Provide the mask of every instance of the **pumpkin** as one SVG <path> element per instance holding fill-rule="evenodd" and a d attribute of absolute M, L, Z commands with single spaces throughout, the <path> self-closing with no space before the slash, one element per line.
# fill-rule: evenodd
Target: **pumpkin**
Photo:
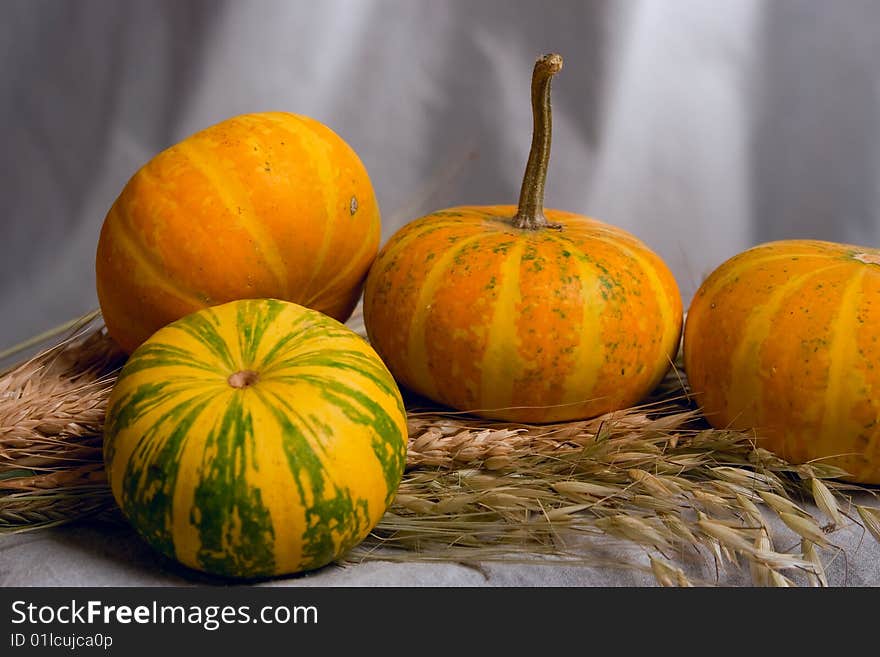
<path fill-rule="evenodd" d="M 844 469 L 857 482 L 880 484 L 880 250 L 821 241 L 789 240 L 757 245 L 722 264 L 703 283 L 690 304 L 684 338 L 684 365 L 692 390 L 708 421 L 715 427 L 756 431 L 760 444 L 793 463 L 818 462 Z"/>
<path fill-rule="evenodd" d="M 368 174 L 355 152 L 327 126 L 307 117 L 277 111 L 236 116 L 199 132 L 155 156 L 132 176 L 110 209 L 102 226 L 96 257 L 97 294 L 109 334 L 128 354 L 165 324 L 204 307 L 244 298 L 276 298 L 296 302 L 345 322 L 359 299 L 364 277 L 379 248 L 380 214 Z"/>
<path fill-rule="evenodd" d="M 278 300 L 242 300 L 198 311 L 162 328 L 138 348 L 124 366 L 109 399 L 104 438 L 104 463 L 114 498 L 133 526 L 155 549 L 192 568 L 227 577 L 264 577 L 317 568 L 340 556 L 363 539 L 384 514 L 399 485 L 406 458 L 406 419 L 401 397 L 394 380 L 367 342 L 338 322 L 311 309 Z"/>
<path fill-rule="evenodd" d="M 371 268 L 365 289 L 364 320 L 371 342 L 400 384 L 427 398 L 456 409 L 502 420 L 542 423 L 591 417 L 638 402 L 661 380 L 676 355 L 680 338 L 682 305 L 675 280 L 663 261 L 631 233 L 594 219 L 564 211 L 542 209 L 551 137 L 550 79 L 563 66 L 560 55 L 547 55 L 536 62 L 532 80 L 534 134 L 518 205 L 466 206 L 437 211 L 407 224 L 389 239 Z"/>

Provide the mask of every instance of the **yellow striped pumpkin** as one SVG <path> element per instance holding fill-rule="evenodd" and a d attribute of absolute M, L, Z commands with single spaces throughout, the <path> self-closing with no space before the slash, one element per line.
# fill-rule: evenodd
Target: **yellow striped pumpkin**
<path fill-rule="evenodd" d="M 406 458 L 406 420 L 402 400 L 393 378 L 365 340 L 333 319 L 299 305 L 275 300 L 242 300 L 199 311 L 162 328 L 135 351 L 122 370 L 110 397 L 105 430 L 104 455 L 110 487 L 121 510 L 144 538 L 162 553 L 192 568 L 229 577 L 263 577 L 317 568 L 336 558 L 361 541 L 383 516 L 400 482 Z"/>
<path fill-rule="evenodd" d="M 532 86 L 535 133 L 518 206 L 466 206 L 435 212 L 405 226 L 386 243 L 370 271 L 365 289 L 364 318 L 371 342 L 401 384 L 439 403 L 492 418 L 529 422 L 555 422 L 589 417 L 632 405 L 646 396 L 665 374 L 678 350 L 683 308 L 675 280 L 663 261 L 638 239 L 623 230 L 581 215 L 543 208 L 543 192 L 550 147 L 550 79 L 561 66 L 559 55 L 548 55 L 536 63 Z"/>
<path fill-rule="evenodd" d="M 134 174 L 110 209 L 103 224 L 96 256 L 97 292 L 109 334 L 129 353 L 161 326 L 201 308 L 243 298 L 280 298 L 314 308 L 342 321 L 349 317 L 359 297 L 364 277 L 379 248 L 380 215 L 368 174 L 355 152 L 327 126 L 307 117 L 277 111 L 236 116 L 199 132 L 160 153 Z"/>
<path fill-rule="evenodd" d="M 691 387 L 709 422 L 717 428 L 755 429 L 761 445 L 796 463 L 818 460 L 847 470 L 855 481 L 880 484 L 880 249 L 818 241 L 791 240 L 764 244 L 748 250 L 725 262 L 706 279 L 690 305 L 684 336 L 684 363 Z"/>

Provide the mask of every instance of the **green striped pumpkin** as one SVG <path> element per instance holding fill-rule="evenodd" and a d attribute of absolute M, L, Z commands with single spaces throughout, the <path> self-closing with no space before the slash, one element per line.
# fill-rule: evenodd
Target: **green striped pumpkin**
<path fill-rule="evenodd" d="M 389 506 L 401 479 L 406 457 L 406 418 L 399 390 L 383 363 L 365 340 L 331 318 L 298 305 L 276 300 L 243 300 L 208 308 L 187 316 L 158 331 L 130 356 L 111 395 L 105 427 L 104 458 L 113 495 L 129 521 L 154 548 L 187 566 L 214 574 L 232 577 L 262 577 L 310 570 L 329 563 L 365 538 Z"/>

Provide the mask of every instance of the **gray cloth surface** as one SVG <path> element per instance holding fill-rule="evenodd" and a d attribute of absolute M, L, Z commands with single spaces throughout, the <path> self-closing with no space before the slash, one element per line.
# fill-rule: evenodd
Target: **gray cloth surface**
<path fill-rule="evenodd" d="M 557 0 L 553 2 L 362 0 L 236 2 L 232 0 L 6 0 L 0 7 L 0 197 L 5 201 L 0 230 L 0 345 L 6 346 L 96 307 L 93 264 L 97 238 L 105 213 L 130 175 L 154 154 L 199 129 L 238 113 L 277 109 L 312 115 L 337 131 L 357 150 L 371 175 L 383 213 L 383 238 L 422 213 L 456 204 L 515 203 L 530 139 L 529 75 L 535 56 L 548 50 L 563 53 L 566 67 L 554 84 L 555 134 L 546 205 L 594 216 L 634 232 L 669 262 L 687 302 L 704 276 L 726 258 L 758 242 L 786 237 L 811 237 L 878 246 L 880 237 L 880 3 L 863 0 L 739 0 L 733 3 L 698 0 Z M 158 561 L 127 532 L 83 526 L 0 538 L 0 582 L 4 585 L 158 584 L 190 582 Z M 454 566 L 371 563 L 274 583 L 298 585 L 466 585 L 637 585 L 652 581 L 645 573 L 550 566 L 487 565 L 483 571 Z M 847 533 L 846 548 L 828 569 L 834 584 L 879 584 L 877 545 Z"/>
<path fill-rule="evenodd" d="M 0 586 L 183 586 L 229 582 L 212 579 L 178 566 L 155 552 L 128 527 L 105 523 L 82 523 L 71 526 L 9 536 L 0 539 Z M 599 565 L 588 567 L 556 563 L 524 553 L 516 555 L 534 563 L 508 562 L 453 564 L 415 562 L 365 561 L 343 566 L 335 564 L 316 571 L 247 585 L 270 586 L 374 587 L 395 586 L 446 587 L 479 586 L 544 586 L 567 587 L 656 586 L 644 553 L 625 544 L 613 541 L 584 546 L 583 555 Z M 831 548 L 819 551 L 830 587 L 880 587 L 880 543 L 858 525 L 852 524 L 829 535 Z M 752 586 L 748 567 L 737 568 L 727 564 L 718 570 L 711 555 L 686 553 L 666 555 L 684 570 L 695 585 Z M 768 516 L 775 548 L 781 551 L 798 550 L 799 539 L 774 517 Z M 782 573 L 799 585 L 810 584 L 797 570 L 787 570 Z M 855 497 L 857 503 L 877 506 L 877 501 L 866 494 Z M 807 509 L 819 519 L 819 512 L 808 504 Z"/>

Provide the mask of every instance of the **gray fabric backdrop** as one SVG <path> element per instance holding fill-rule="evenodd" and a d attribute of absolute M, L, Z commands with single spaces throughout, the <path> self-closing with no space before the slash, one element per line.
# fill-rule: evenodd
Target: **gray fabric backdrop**
<path fill-rule="evenodd" d="M 308 114 L 332 126 L 359 152 L 373 179 L 383 213 L 385 239 L 406 220 L 455 203 L 515 202 L 530 138 L 529 76 L 534 57 L 551 49 L 565 55 L 565 69 L 554 84 L 555 139 L 546 204 L 591 215 L 634 231 L 669 262 L 687 302 L 703 276 L 727 257 L 762 240 L 788 237 L 817 237 L 877 246 L 880 236 L 880 8 L 872 0 L 730 0 L 556 0 L 549 2 L 435 0 L 237 0 L 4 0 L 0 5 L 0 102 L 2 231 L 0 235 L 0 345 L 7 345 L 96 306 L 92 263 L 102 218 L 129 176 L 156 152 L 203 127 L 238 113 L 276 109 Z M 443 182 L 425 191 L 429 179 Z"/>
<path fill-rule="evenodd" d="M 0 345 L 8 345 L 96 306 L 92 262 L 103 216 L 130 175 L 156 152 L 205 126 L 239 113 L 275 109 L 312 115 L 335 129 L 359 152 L 372 177 L 383 213 L 385 239 L 409 218 L 453 204 L 515 202 L 530 138 L 529 75 L 536 55 L 558 50 L 567 63 L 554 85 L 555 137 L 546 205 L 593 215 L 633 231 L 663 256 L 676 274 L 686 302 L 706 273 L 733 254 L 763 240 L 808 236 L 880 247 L 880 3 L 869 0 L 609 0 L 544 2 L 423 0 L 212 0 L 3 0 L 0 4 L 0 165 L 0 237 Z M 85 527 L 9 537 L 0 550 L 0 585 L 179 583 L 183 581 L 127 530 L 112 532 Z M 282 581 L 295 584 L 639 584 L 651 581 L 644 573 L 510 566 L 476 570 L 456 566 L 369 564 L 344 571 L 332 566 L 311 577 Z M 837 539 L 846 550 L 829 567 L 834 584 L 878 584 L 878 545 L 856 532 Z"/>

